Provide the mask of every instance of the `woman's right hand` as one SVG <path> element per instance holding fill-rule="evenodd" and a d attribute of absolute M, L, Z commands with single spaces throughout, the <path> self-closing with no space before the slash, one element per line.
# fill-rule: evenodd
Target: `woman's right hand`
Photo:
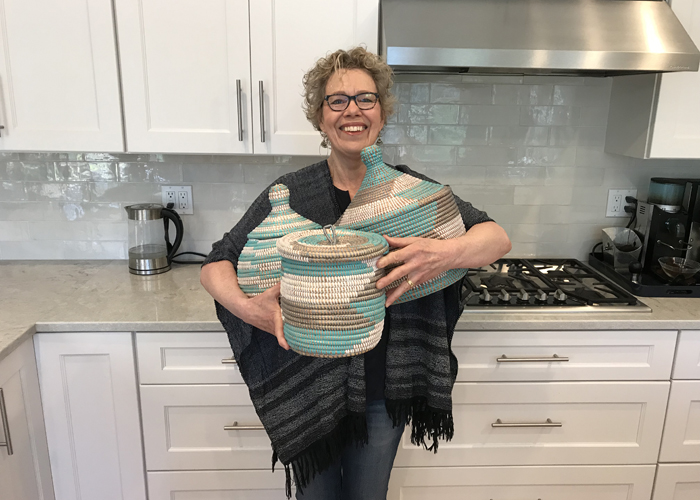
<path fill-rule="evenodd" d="M 241 318 L 247 323 L 261 330 L 268 332 L 276 337 L 279 345 L 286 350 L 290 348 L 284 337 L 282 314 L 279 302 L 280 292 L 280 282 L 273 287 L 258 295 L 248 299 L 245 304 L 245 317 Z"/>

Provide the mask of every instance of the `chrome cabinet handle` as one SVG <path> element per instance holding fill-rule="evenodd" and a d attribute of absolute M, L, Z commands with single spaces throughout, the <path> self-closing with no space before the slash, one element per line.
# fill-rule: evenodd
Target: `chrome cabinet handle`
<path fill-rule="evenodd" d="M 243 132 L 242 111 L 242 102 L 241 95 L 242 91 L 241 86 L 241 81 L 239 78 L 236 82 L 237 103 L 238 117 L 238 140 L 242 142 L 243 140 Z"/>
<path fill-rule="evenodd" d="M 263 425 L 239 425 L 237 421 L 234 421 L 232 425 L 228 426 L 224 426 L 224 430 L 226 431 L 243 430 L 265 430 Z"/>
<path fill-rule="evenodd" d="M 13 455 L 13 449 L 10 434 L 9 426 L 3 390 L 4 389 L 0 388 L 0 418 L 2 426 L 3 426 L 5 442 L 4 443 L 0 442 L 0 446 L 6 446 L 8 455 Z"/>
<path fill-rule="evenodd" d="M 0 125 L 0 130 L 4 130 L 5 129 L 4 125 Z M 0 138 L 2 135 L 0 131 L 0 133 Z"/>
<path fill-rule="evenodd" d="M 221 360 L 221 363 L 224 364 L 237 364 L 237 362 L 233 357 L 231 358 L 226 358 Z"/>
<path fill-rule="evenodd" d="M 545 422 L 538 423 L 518 422 L 502 422 L 501 419 L 497 419 L 496 422 L 491 424 L 492 427 L 562 427 L 562 422 L 554 422 L 548 417 Z"/>
<path fill-rule="evenodd" d="M 265 143 L 265 134 L 264 111 L 264 93 L 263 82 L 262 79 L 259 83 L 259 94 L 260 116 L 260 128 L 261 142 Z"/>
<path fill-rule="evenodd" d="M 501 357 L 497 358 L 497 362 L 501 363 L 506 362 L 568 362 L 570 358 L 561 356 L 554 354 L 550 357 L 527 357 L 509 358 L 504 353 Z"/>

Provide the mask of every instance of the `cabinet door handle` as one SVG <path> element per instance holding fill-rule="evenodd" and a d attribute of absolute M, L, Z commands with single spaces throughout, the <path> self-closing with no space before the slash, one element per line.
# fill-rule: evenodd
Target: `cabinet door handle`
<path fill-rule="evenodd" d="M 265 133 L 264 110 L 264 91 L 263 82 L 262 79 L 259 83 L 259 95 L 260 117 L 260 128 L 261 142 L 265 143 Z"/>
<path fill-rule="evenodd" d="M 237 364 L 237 362 L 233 357 L 231 358 L 225 358 L 221 360 L 221 363 L 224 364 Z"/>
<path fill-rule="evenodd" d="M 242 92 L 241 85 L 241 81 L 239 78 L 236 82 L 237 106 L 238 115 L 237 113 L 238 122 L 238 140 L 242 142 L 243 140 L 243 132 L 242 109 L 242 100 L 241 96 Z"/>
<path fill-rule="evenodd" d="M 498 420 L 490 425 L 493 427 L 562 427 L 562 422 L 554 422 L 548 417 L 545 422 L 531 422 L 502 422 L 501 419 L 496 419 Z"/>
<path fill-rule="evenodd" d="M 13 455 L 13 449 L 10 434 L 9 425 L 9 421 L 7 415 L 3 389 L 0 387 L 0 415 L 1 425 L 3 426 L 5 442 L 4 443 L 0 442 L 0 446 L 6 446 L 8 455 Z"/>
<path fill-rule="evenodd" d="M 232 425 L 228 426 L 224 426 L 224 430 L 226 431 L 245 430 L 261 430 L 265 431 L 264 426 L 260 425 L 239 425 L 237 421 L 234 421 Z"/>
<path fill-rule="evenodd" d="M 537 356 L 533 357 L 525 357 L 509 358 L 504 353 L 501 357 L 497 358 L 497 362 L 501 363 L 504 362 L 568 362 L 570 358 L 561 356 L 554 354 L 550 357 L 541 357 Z"/>
<path fill-rule="evenodd" d="M 0 125 L 0 131 L 3 130 L 5 129 L 4 125 Z M 0 137 L 2 136 L 1 131 L 0 133 Z"/>

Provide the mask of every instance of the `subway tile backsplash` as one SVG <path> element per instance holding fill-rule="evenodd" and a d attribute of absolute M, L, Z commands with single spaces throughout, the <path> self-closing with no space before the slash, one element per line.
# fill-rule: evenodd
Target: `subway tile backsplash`
<path fill-rule="evenodd" d="M 485 211 L 507 230 L 513 243 L 512 257 L 572 257 L 583 259 L 598 240 L 601 228 L 627 223 L 627 219 L 605 218 L 605 205 L 609 188 L 637 188 L 644 198 L 650 176 L 700 176 L 700 160 L 637 160 L 603 152 L 611 85 L 611 79 L 569 77 L 461 76 L 413 76 L 399 76 L 394 90 L 399 100 L 395 115 L 389 119 L 383 134 L 385 161 L 404 164 L 452 187 L 455 193 Z M 183 216 L 186 234 L 180 250 L 205 253 L 242 215 L 255 197 L 278 176 L 318 161 L 321 157 L 139 154 L 111 154 L 96 152 L 54 153 L 0 153 L 0 259 L 126 259 L 127 231 L 125 205 L 140 202 L 160 202 L 160 184 L 189 184 L 193 186 L 194 215 Z"/>

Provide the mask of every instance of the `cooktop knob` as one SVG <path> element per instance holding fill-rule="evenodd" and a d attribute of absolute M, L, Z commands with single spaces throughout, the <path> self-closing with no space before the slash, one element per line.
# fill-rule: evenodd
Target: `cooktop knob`
<path fill-rule="evenodd" d="M 480 302 L 491 302 L 491 297 L 487 289 L 483 289 L 479 297 L 480 298 Z"/>
<path fill-rule="evenodd" d="M 518 294 L 518 301 L 523 302 L 528 302 L 530 297 L 527 291 L 525 290 L 521 290 Z"/>
<path fill-rule="evenodd" d="M 566 295 L 563 291 L 558 289 L 554 292 L 553 296 L 555 301 L 560 302 L 564 302 L 568 299 Z"/>
<path fill-rule="evenodd" d="M 537 290 L 535 298 L 536 302 L 541 303 L 546 303 L 548 295 L 542 290 Z"/>
<path fill-rule="evenodd" d="M 499 298 L 498 296 L 500 302 L 510 302 L 510 294 L 504 289 L 503 288 L 499 294 Z"/>

